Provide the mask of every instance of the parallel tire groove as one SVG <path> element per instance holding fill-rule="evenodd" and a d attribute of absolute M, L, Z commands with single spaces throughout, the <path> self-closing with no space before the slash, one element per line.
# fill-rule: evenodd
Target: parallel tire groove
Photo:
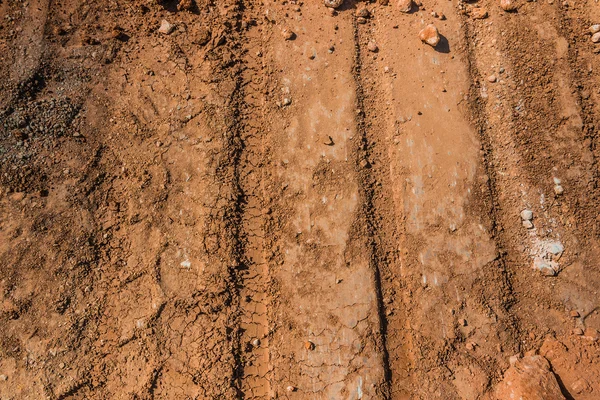
<path fill-rule="evenodd" d="M 372 155 L 369 150 L 373 145 L 369 138 L 364 103 L 365 96 L 363 88 L 361 39 L 360 30 L 356 21 L 353 22 L 355 52 L 354 56 L 353 75 L 356 93 L 357 109 L 356 124 L 359 137 L 354 146 L 354 155 L 359 178 L 359 191 L 361 198 L 361 223 L 365 225 L 368 235 L 366 244 L 370 252 L 369 262 L 374 283 L 380 331 L 377 344 L 382 357 L 385 382 L 381 393 L 383 399 L 391 399 L 391 390 L 392 374 L 387 346 L 387 320 L 383 294 L 381 266 L 387 262 L 384 251 L 380 247 L 377 239 L 380 234 L 378 221 L 380 218 L 375 203 L 376 194 L 374 189 L 376 180 L 372 173 L 368 163 Z"/>

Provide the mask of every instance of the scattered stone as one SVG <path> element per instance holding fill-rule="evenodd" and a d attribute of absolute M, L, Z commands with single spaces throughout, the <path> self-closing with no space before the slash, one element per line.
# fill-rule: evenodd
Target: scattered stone
<path fill-rule="evenodd" d="M 443 12 L 439 12 L 438 15 L 438 19 L 443 20 L 441 21 L 446 20 L 446 17 L 444 13 Z"/>
<path fill-rule="evenodd" d="M 334 52 L 335 50 L 335 46 L 333 45 L 331 45 L 328 50 L 328 51 L 330 54 Z"/>
<path fill-rule="evenodd" d="M 289 392 L 294 392 L 296 391 L 296 387 L 295 387 L 291 385 L 290 385 L 288 386 L 287 386 L 286 390 Z"/>
<path fill-rule="evenodd" d="M 570 316 L 574 318 L 576 318 L 580 317 L 580 313 L 576 310 L 571 310 L 570 312 Z"/>
<path fill-rule="evenodd" d="M 460 325 L 464 327 L 468 326 L 467 325 L 467 323 L 466 319 L 460 319 L 459 322 Z"/>
<path fill-rule="evenodd" d="M 498 80 L 497 79 L 496 75 L 491 75 L 487 77 L 488 82 L 493 83 L 494 83 Z"/>
<path fill-rule="evenodd" d="M 522 225 L 527 229 L 532 229 L 534 226 L 532 222 L 528 220 L 524 220 L 523 222 L 522 220 Z"/>
<path fill-rule="evenodd" d="M 590 26 L 589 30 L 591 34 L 594 34 L 600 32 L 600 24 L 595 24 L 591 26 Z"/>
<path fill-rule="evenodd" d="M 166 20 L 162 19 L 161 24 L 158 30 L 159 33 L 163 34 L 168 35 L 172 33 L 175 27 Z"/>
<path fill-rule="evenodd" d="M 305 344 L 304 343 L 306 349 L 311 351 L 315 349 L 315 344 L 310 341 L 306 341 Z"/>
<path fill-rule="evenodd" d="M 600 32 L 596 32 L 598 33 L 593 34 L 591 38 L 592 42 L 596 43 L 600 42 Z"/>
<path fill-rule="evenodd" d="M 424 29 L 419 32 L 419 37 L 421 41 L 433 47 L 437 46 L 440 41 L 440 37 L 437 28 L 432 24 L 428 24 Z"/>
<path fill-rule="evenodd" d="M 5 375 L 4 374 L 0 375 L 0 381 L 5 381 L 9 378 Z"/>
<path fill-rule="evenodd" d="M 564 188 L 560 185 L 555 185 L 554 187 L 554 191 L 556 195 L 562 195 L 564 192 Z"/>
<path fill-rule="evenodd" d="M 283 28 L 281 32 L 284 39 L 285 40 L 291 40 L 295 39 L 296 35 L 295 34 L 291 29 L 287 28 Z"/>
<path fill-rule="evenodd" d="M 579 336 L 583 335 L 584 332 L 583 331 L 581 328 L 575 328 L 573 329 L 572 330 L 572 334 L 575 335 Z"/>
<path fill-rule="evenodd" d="M 560 257 L 564 251 L 564 247 L 561 242 L 555 241 L 551 241 L 553 242 L 548 242 L 545 247 L 548 253 L 553 255 L 556 258 L 560 258 Z"/>
<path fill-rule="evenodd" d="M 389 0 L 379 0 L 379 4 L 385 6 L 387 6 L 389 4 Z"/>
<path fill-rule="evenodd" d="M 254 339 L 253 339 L 251 343 L 252 343 L 252 346 L 257 347 L 259 347 L 261 343 L 260 339 L 256 338 Z"/>
<path fill-rule="evenodd" d="M 407 13 L 408 13 L 412 10 L 413 6 L 413 1 L 411 0 L 398 0 L 397 5 L 398 8 L 400 12 Z"/>
<path fill-rule="evenodd" d="M 533 213 L 531 210 L 525 209 L 520 214 L 522 220 L 527 221 L 531 221 L 533 218 Z"/>
<path fill-rule="evenodd" d="M 475 346 L 475 344 L 471 342 L 468 342 L 466 345 L 467 350 L 471 351 L 474 350 Z"/>
<path fill-rule="evenodd" d="M 514 11 L 518 8 L 517 7 L 516 3 L 512 0 L 500 0 L 500 6 L 504 11 L 509 12 Z"/>
<path fill-rule="evenodd" d="M 471 13 L 470 14 L 473 19 L 484 19 L 488 17 L 488 13 L 486 9 L 482 7 L 474 7 L 471 11 Z"/>
<path fill-rule="evenodd" d="M 324 5 L 327 7 L 335 9 L 340 7 L 343 3 L 344 0 L 324 0 Z"/>
<path fill-rule="evenodd" d="M 369 11 L 366 7 L 360 7 L 362 8 L 358 8 L 355 13 L 356 17 L 369 18 L 370 18 L 371 15 Z"/>
<path fill-rule="evenodd" d="M 557 267 L 557 264 L 553 262 L 549 262 L 539 257 L 536 257 L 533 264 L 535 269 L 539 270 L 543 275 L 551 277 L 556 276 L 557 272 L 554 266 L 555 264 Z"/>
<path fill-rule="evenodd" d="M 363 24 L 363 25 L 367 23 L 367 19 L 362 17 L 358 17 L 357 19 L 357 23 L 362 24 Z"/>
<path fill-rule="evenodd" d="M 374 40 L 370 40 L 367 45 L 367 49 L 371 52 L 377 52 L 379 49 L 375 41 Z"/>
<path fill-rule="evenodd" d="M 66 363 L 63 362 L 59 363 L 59 367 L 60 369 L 64 369 L 65 368 L 65 364 Z"/>
<path fill-rule="evenodd" d="M 498 384 L 496 392 L 496 396 L 498 400 L 525 399 L 530 400 L 565 400 L 555 376 L 551 371 L 549 362 L 543 357 L 538 355 L 531 355 L 520 359 L 516 359 L 509 369 L 505 372 L 503 381 Z"/>
<path fill-rule="evenodd" d="M 192 11 L 194 8 L 194 0 L 180 0 L 179 4 L 177 6 L 178 11 L 186 10 L 187 11 Z"/>
<path fill-rule="evenodd" d="M 286 97 L 286 98 L 283 99 L 282 104 L 283 106 L 287 106 L 291 104 L 292 102 L 292 100 L 291 99 Z"/>

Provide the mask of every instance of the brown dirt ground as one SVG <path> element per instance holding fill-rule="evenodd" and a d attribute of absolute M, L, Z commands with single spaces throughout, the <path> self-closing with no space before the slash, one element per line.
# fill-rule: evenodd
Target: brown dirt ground
<path fill-rule="evenodd" d="M 600 218 L 599 214 L 600 46 L 590 42 L 589 26 L 600 21 L 600 9 L 594 0 L 516 0 L 517 10 L 504 12 L 497 1 L 423 0 L 403 14 L 395 1 L 347 1 L 334 12 L 318 0 L 96 0 L 0 0 L 0 399 L 509 399 L 516 392 L 525 399 L 600 399 Z M 443 37 L 435 49 L 419 41 L 418 32 L 433 22 Z M 520 215 L 525 208 L 533 211 L 533 227 L 524 227 Z M 171 34 L 158 32 L 162 19 L 174 25 Z M 547 276 L 534 266 L 551 266 L 556 276 Z"/>

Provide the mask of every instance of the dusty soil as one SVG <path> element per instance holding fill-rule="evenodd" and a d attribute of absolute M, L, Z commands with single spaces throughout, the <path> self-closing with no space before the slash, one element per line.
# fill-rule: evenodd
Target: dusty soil
<path fill-rule="evenodd" d="M 0 399 L 515 399 L 600 399 L 600 220 L 599 211 L 600 47 L 592 42 L 589 27 L 600 22 L 600 8 L 596 1 L 517 0 L 514 11 L 504 11 L 498 1 L 423 0 L 405 14 L 396 1 L 346 1 L 335 12 L 320 1 L 266 0 L 87 0 L 0 0 Z M 418 32 L 433 23 L 442 35 L 436 48 L 422 42 Z"/>

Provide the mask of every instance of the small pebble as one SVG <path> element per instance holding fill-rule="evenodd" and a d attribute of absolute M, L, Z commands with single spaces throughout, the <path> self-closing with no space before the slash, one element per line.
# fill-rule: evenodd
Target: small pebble
<path fill-rule="evenodd" d="M 579 336 L 583 335 L 584 332 L 583 331 L 581 328 L 575 328 L 572 330 L 572 334 L 574 335 L 578 335 Z"/>
<path fill-rule="evenodd" d="M 315 344 L 310 341 L 306 341 L 305 344 L 304 343 L 306 349 L 311 351 L 315 349 Z"/>
<path fill-rule="evenodd" d="M 4 374 L 0 375 L 0 381 L 5 381 L 9 378 L 5 375 Z"/>
<path fill-rule="evenodd" d="M 467 351 L 468 350 L 472 350 L 470 351 L 474 350 L 475 346 L 474 343 L 470 342 L 466 344 Z"/>
<path fill-rule="evenodd" d="M 474 7 L 471 11 L 471 13 L 470 14 L 473 19 L 484 19 L 488 17 L 488 13 L 486 9 L 482 7 Z"/>
<path fill-rule="evenodd" d="M 284 98 L 282 104 L 283 106 L 287 106 L 291 104 L 292 102 L 293 101 L 289 98 Z"/>
<path fill-rule="evenodd" d="M 324 0 L 324 4 L 325 6 L 330 8 L 335 9 L 339 7 L 343 4 L 343 0 Z"/>
<path fill-rule="evenodd" d="M 570 312 L 570 316 L 574 318 L 576 318 L 580 317 L 580 313 L 576 310 L 571 310 Z"/>
<path fill-rule="evenodd" d="M 284 28 L 281 32 L 284 39 L 285 40 L 293 40 L 296 36 L 294 32 L 290 29 L 288 28 Z"/>
<path fill-rule="evenodd" d="M 161 22 L 161 24 L 158 30 L 159 33 L 168 35 L 172 33 L 174 29 L 174 25 L 171 24 L 167 21 L 163 19 Z"/>
<path fill-rule="evenodd" d="M 532 222 L 528 220 L 524 220 L 523 222 L 522 220 L 522 225 L 527 229 L 532 229 L 534 226 Z"/>
<path fill-rule="evenodd" d="M 517 7 L 516 3 L 512 0 L 500 0 L 500 7 L 505 11 L 509 12 L 513 11 L 517 9 Z"/>
<path fill-rule="evenodd" d="M 296 390 L 296 388 L 295 387 L 290 385 L 291 386 L 287 386 L 286 390 L 289 392 L 295 392 Z"/>
<path fill-rule="evenodd" d="M 497 79 L 496 75 L 491 75 L 487 77 L 488 82 L 493 83 L 494 83 L 498 80 Z"/>
<path fill-rule="evenodd" d="M 591 38 L 591 40 L 593 43 L 597 43 L 600 42 L 600 32 L 596 32 L 598 33 L 593 34 Z"/>
<path fill-rule="evenodd" d="M 440 38 L 439 33 L 437 29 L 433 24 L 428 24 L 424 29 L 419 32 L 419 36 L 420 40 L 429 45 L 435 47 L 440 42 Z"/>
<path fill-rule="evenodd" d="M 467 325 L 467 323 L 466 319 L 460 319 L 459 322 L 460 325 L 464 327 L 468 326 Z"/>
<path fill-rule="evenodd" d="M 595 24 L 591 26 L 590 26 L 589 30 L 591 34 L 594 34 L 600 32 L 600 24 Z"/>
<path fill-rule="evenodd" d="M 531 221 L 533 218 L 533 213 L 531 210 L 525 209 L 520 214 L 522 220 Z"/>
<path fill-rule="evenodd" d="M 562 186 L 560 185 L 555 185 L 554 187 L 554 191 L 556 195 L 562 195 L 564 192 L 564 190 Z"/>
<path fill-rule="evenodd" d="M 252 340 L 252 345 L 255 347 L 259 347 L 261 343 L 260 339 L 256 338 Z"/>
<path fill-rule="evenodd" d="M 409 13 L 412 9 L 413 5 L 413 1 L 411 0 L 398 0 L 397 5 L 398 8 L 400 12 L 407 13 Z"/>
<path fill-rule="evenodd" d="M 369 11 L 366 7 L 362 7 L 357 9 L 355 15 L 357 16 L 355 17 L 369 18 L 371 15 Z"/>
<path fill-rule="evenodd" d="M 379 49 L 375 41 L 371 40 L 372 41 L 369 41 L 367 45 L 367 49 L 372 52 L 377 52 Z"/>
<path fill-rule="evenodd" d="M 365 24 L 367 23 L 367 19 L 363 17 L 358 17 L 357 19 L 357 23 L 361 24 Z"/>

